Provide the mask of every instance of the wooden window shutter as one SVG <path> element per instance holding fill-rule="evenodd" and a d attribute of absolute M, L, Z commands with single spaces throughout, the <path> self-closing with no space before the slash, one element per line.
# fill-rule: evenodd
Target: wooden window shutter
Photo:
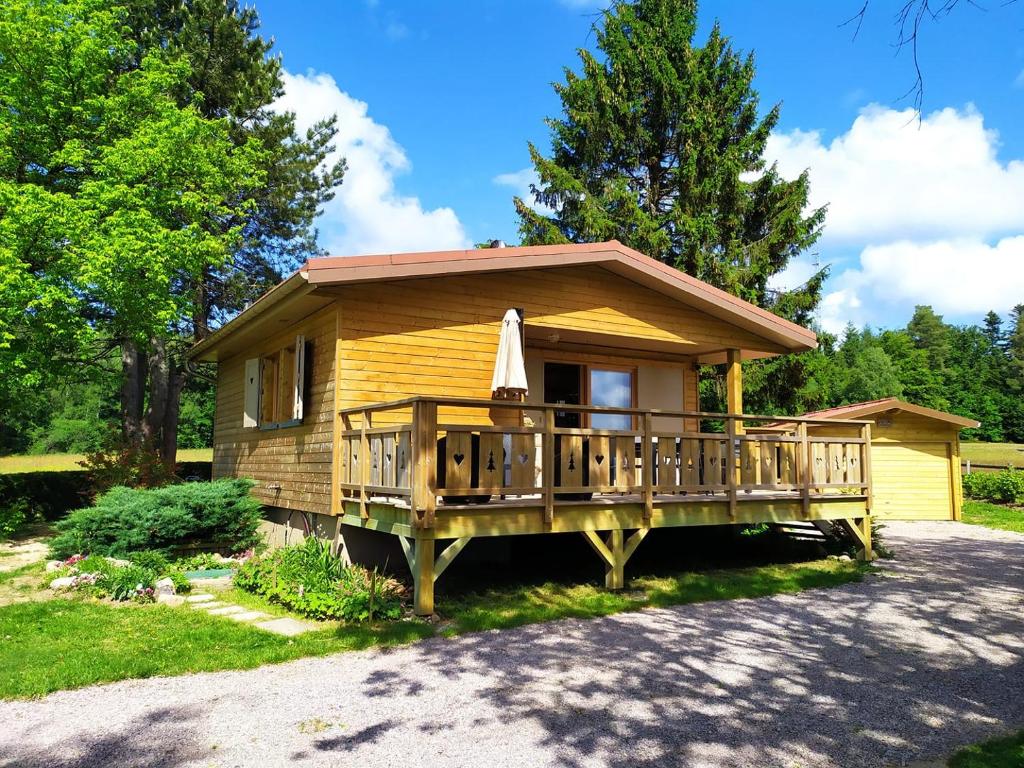
<path fill-rule="evenodd" d="M 244 399 L 243 428 L 253 428 L 259 425 L 261 381 L 261 370 L 260 359 L 246 359 L 245 366 Z"/>
<path fill-rule="evenodd" d="M 298 421 L 302 421 L 304 416 L 304 406 L 306 385 L 307 351 L 305 337 L 299 334 L 296 338 L 294 360 L 294 368 L 292 381 L 293 393 L 293 411 L 292 418 Z"/>

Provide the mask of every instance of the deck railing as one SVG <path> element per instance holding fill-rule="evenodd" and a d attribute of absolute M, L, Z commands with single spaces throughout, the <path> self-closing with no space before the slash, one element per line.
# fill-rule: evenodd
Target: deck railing
<path fill-rule="evenodd" d="M 550 522 L 558 504 L 632 495 L 640 501 L 648 520 L 657 501 L 699 494 L 726 500 L 733 515 L 737 504 L 769 494 L 802 499 L 805 511 L 815 495 L 833 493 L 855 494 L 870 498 L 870 424 L 861 421 L 515 402 L 454 398 L 417 397 L 341 410 L 337 475 L 344 499 L 358 502 L 361 516 L 369 516 L 368 506 L 375 498 L 409 505 L 416 526 L 431 526 L 438 506 L 532 499 L 543 508 L 545 519 Z M 580 414 L 575 420 L 584 425 L 601 416 L 629 417 L 630 429 L 555 426 L 563 414 Z M 820 424 L 839 429 L 848 436 L 826 437 L 808 434 L 808 426 Z M 709 424 L 720 424 L 723 431 L 700 431 Z M 439 422 L 441 408 L 454 414 Z"/>

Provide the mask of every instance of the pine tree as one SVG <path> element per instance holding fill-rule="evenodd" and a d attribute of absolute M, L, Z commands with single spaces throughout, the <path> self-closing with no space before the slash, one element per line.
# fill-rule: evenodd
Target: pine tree
<path fill-rule="evenodd" d="M 716 23 L 703 47 L 694 45 L 698 14 L 694 0 L 620 0 L 611 5 L 594 28 L 599 55 L 580 50 L 581 73 L 565 70 L 565 82 L 555 86 L 565 114 L 549 121 L 554 152 L 547 158 L 532 144 L 529 150 L 541 183 L 534 188 L 536 208 L 516 197 L 522 239 L 529 244 L 594 241 L 612 238 L 752 302 L 806 324 L 818 302 L 825 269 L 794 291 L 778 294 L 769 290 L 769 279 L 818 239 L 826 210 L 818 209 L 805 216 L 809 185 L 807 173 L 787 182 L 764 159 L 765 144 L 780 115 L 778 104 L 759 116 L 759 98 L 752 86 L 755 70 L 753 56 L 738 53 Z"/>

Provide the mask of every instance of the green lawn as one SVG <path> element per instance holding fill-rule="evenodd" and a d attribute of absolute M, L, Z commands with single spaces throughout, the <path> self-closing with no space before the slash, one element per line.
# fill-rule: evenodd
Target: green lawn
<path fill-rule="evenodd" d="M 362 626 L 327 624 L 324 629 L 289 639 L 184 607 L 117 605 L 69 599 L 17 603 L 0 608 L 0 698 L 37 696 L 57 690 L 122 679 L 226 669 L 243 669 L 292 659 L 376 646 L 405 643 L 438 634 L 446 636 L 568 617 L 594 617 L 639 608 L 743 597 L 755 597 L 816 587 L 833 586 L 861 579 L 867 566 L 826 560 L 634 579 L 626 592 L 614 594 L 592 585 L 549 584 L 506 588 L 442 597 L 443 621 L 437 626 L 417 620 Z M 260 598 L 234 591 L 224 597 L 266 610 Z"/>
<path fill-rule="evenodd" d="M 7 474 L 42 471 L 67 471 L 82 470 L 80 463 L 86 457 L 82 454 L 45 454 L 43 455 L 17 455 L 0 457 L 0 474 Z M 212 460 L 212 449 L 180 449 L 177 453 L 178 462 L 199 462 Z"/>
<path fill-rule="evenodd" d="M 948 762 L 949 768 L 1021 768 L 1024 764 L 1024 729 L 1016 734 L 1005 738 L 996 739 L 968 747 L 956 753 Z"/>
<path fill-rule="evenodd" d="M 1010 465 L 1020 468 L 1024 468 L 1024 444 L 975 442 L 961 442 L 961 458 L 977 464 L 985 464 L 1005 466 Z"/>
<path fill-rule="evenodd" d="M 1024 534 L 1024 508 L 971 500 L 964 500 L 962 522 L 979 525 L 991 528 L 1011 531 Z"/>

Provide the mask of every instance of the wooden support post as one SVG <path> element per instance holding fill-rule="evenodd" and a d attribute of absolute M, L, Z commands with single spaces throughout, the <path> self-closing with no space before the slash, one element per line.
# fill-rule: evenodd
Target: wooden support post
<path fill-rule="evenodd" d="M 736 455 L 736 442 L 737 432 L 736 419 L 727 416 L 726 421 L 727 443 L 727 465 L 726 478 L 730 521 L 736 520 L 738 494 L 737 487 L 741 470 L 737 464 Z"/>
<path fill-rule="evenodd" d="M 642 494 L 644 507 L 643 516 L 645 523 L 649 523 L 653 513 L 654 491 L 653 487 L 654 479 L 653 437 L 652 416 L 650 412 L 645 412 L 642 418 L 641 440 L 642 444 L 641 458 L 642 462 Z"/>
<path fill-rule="evenodd" d="M 411 492 L 412 526 L 426 528 L 433 525 L 436 508 L 436 462 L 437 406 L 435 402 L 419 401 L 413 404 L 412 469 Z"/>
<path fill-rule="evenodd" d="M 435 543 L 434 539 L 420 538 L 415 542 L 413 576 L 414 580 L 414 613 L 419 616 L 428 616 L 434 612 L 434 591 Z"/>
<path fill-rule="evenodd" d="M 806 423 L 802 422 L 797 425 L 797 434 L 799 438 L 798 465 L 798 476 L 800 480 L 800 489 L 802 504 L 803 519 L 808 519 L 810 512 L 810 485 L 813 479 L 812 466 L 813 465 L 810 448 L 808 442 L 807 427 Z"/>
<path fill-rule="evenodd" d="M 728 490 L 729 500 L 729 513 L 731 521 L 736 519 L 737 491 L 736 487 L 741 481 L 740 477 L 741 471 L 736 455 L 736 437 L 746 433 L 741 419 L 727 419 L 727 429 L 729 437 L 727 482 L 729 486 Z M 743 414 L 743 401 L 741 349 L 727 349 L 726 378 L 727 414 Z"/>
<path fill-rule="evenodd" d="M 861 468 L 862 468 L 862 480 L 864 484 L 864 490 L 866 497 L 865 507 L 869 514 L 873 511 L 873 486 L 871 457 L 872 453 L 872 432 L 870 422 L 862 427 L 862 436 L 864 439 Z"/>
<path fill-rule="evenodd" d="M 625 562 L 623 556 L 624 532 L 620 529 L 611 530 L 608 542 L 608 547 L 612 556 L 612 560 L 606 568 L 606 588 L 612 590 L 621 590 L 625 587 L 624 570 Z"/>
<path fill-rule="evenodd" d="M 368 519 L 369 515 L 367 504 L 368 498 L 366 487 L 369 483 L 372 463 L 370 455 L 368 436 L 366 430 L 372 425 L 371 414 L 364 409 L 361 413 L 360 434 L 360 485 L 359 510 L 361 519 Z"/>
<path fill-rule="evenodd" d="M 869 562 L 875 559 L 872 542 L 872 520 L 871 515 L 856 519 L 856 522 L 860 528 L 863 547 L 858 553 L 858 558 L 866 562 Z"/>
<path fill-rule="evenodd" d="M 649 528 L 642 528 L 633 533 L 627 540 L 622 529 L 615 529 L 610 532 L 607 541 L 603 540 L 597 532 L 590 530 L 581 532 L 588 542 L 605 564 L 606 580 L 606 588 L 612 590 L 619 590 L 625 588 L 624 568 L 629 559 L 650 530 Z"/>
<path fill-rule="evenodd" d="M 555 426 L 555 413 L 553 409 L 547 407 L 544 412 L 544 431 L 542 439 L 542 451 L 543 455 L 542 464 L 542 484 L 544 500 L 544 522 L 549 525 L 553 522 L 554 506 L 554 492 L 555 444 L 556 436 L 554 432 Z"/>

